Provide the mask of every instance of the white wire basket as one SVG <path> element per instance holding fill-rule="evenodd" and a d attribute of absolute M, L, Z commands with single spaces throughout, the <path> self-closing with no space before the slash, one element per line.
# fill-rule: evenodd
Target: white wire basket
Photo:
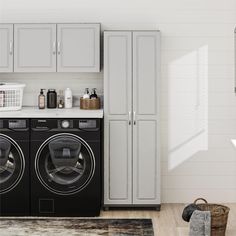
<path fill-rule="evenodd" d="M 0 111 L 11 111 L 20 110 L 22 107 L 23 93 L 25 85 L 26 84 L 10 83 L 4 83 L 0 82 Z"/>

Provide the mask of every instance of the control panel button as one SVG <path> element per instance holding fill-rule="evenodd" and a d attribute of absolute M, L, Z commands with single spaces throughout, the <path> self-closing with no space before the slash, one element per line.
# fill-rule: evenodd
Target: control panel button
<path fill-rule="evenodd" d="M 65 129 L 70 127 L 70 122 L 67 120 L 63 120 L 61 123 L 61 127 Z"/>

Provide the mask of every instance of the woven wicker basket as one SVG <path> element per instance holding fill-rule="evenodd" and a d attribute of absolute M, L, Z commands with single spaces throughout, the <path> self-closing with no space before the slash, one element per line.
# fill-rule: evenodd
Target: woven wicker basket
<path fill-rule="evenodd" d="M 94 99 L 85 99 L 81 97 L 80 100 L 80 109 L 91 110 L 101 109 L 100 108 L 100 98 Z"/>
<path fill-rule="evenodd" d="M 217 204 L 209 204 L 206 200 L 202 198 L 199 198 L 194 201 L 194 202 L 201 210 L 206 211 L 210 211 L 211 213 L 211 236 L 225 236 L 225 233 L 227 225 L 228 215 L 230 208 L 229 208 L 226 206 L 221 205 Z M 198 204 L 196 203 L 200 200 L 204 201 L 204 203 Z"/>

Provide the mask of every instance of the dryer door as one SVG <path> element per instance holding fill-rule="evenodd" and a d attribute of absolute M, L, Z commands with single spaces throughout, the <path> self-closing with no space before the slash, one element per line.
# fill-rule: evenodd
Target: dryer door
<path fill-rule="evenodd" d="M 36 155 L 35 164 L 35 170 L 38 178 L 44 187 L 54 193 L 62 195 L 67 195 L 76 193 L 80 191 L 86 187 L 90 182 L 95 170 L 95 160 L 94 155 L 90 147 L 84 140 L 77 136 L 72 134 L 58 134 L 51 137 L 44 142 L 40 147 Z"/>
<path fill-rule="evenodd" d="M 10 191 L 15 188 L 21 179 L 23 175 L 25 167 L 25 161 L 23 153 L 21 149 L 17 143 L 12 139 L 6 135 L 0 134 L 0 194 L 2 194 Z"/>

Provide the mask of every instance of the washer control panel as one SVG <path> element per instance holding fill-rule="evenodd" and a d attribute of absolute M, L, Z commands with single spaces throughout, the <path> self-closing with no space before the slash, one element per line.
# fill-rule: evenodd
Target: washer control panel
<path fill-rule="evenodd" d="M 100 130 L 100 120 L 96 119 L 32 119 L 31 122 L 31 130 L 36 131 L 59 131 L 64 130 L 79 131 L 77 130 L 84 131 L 96 131 Z M 14 124 L 11 125 L 14 126 Z"/>

